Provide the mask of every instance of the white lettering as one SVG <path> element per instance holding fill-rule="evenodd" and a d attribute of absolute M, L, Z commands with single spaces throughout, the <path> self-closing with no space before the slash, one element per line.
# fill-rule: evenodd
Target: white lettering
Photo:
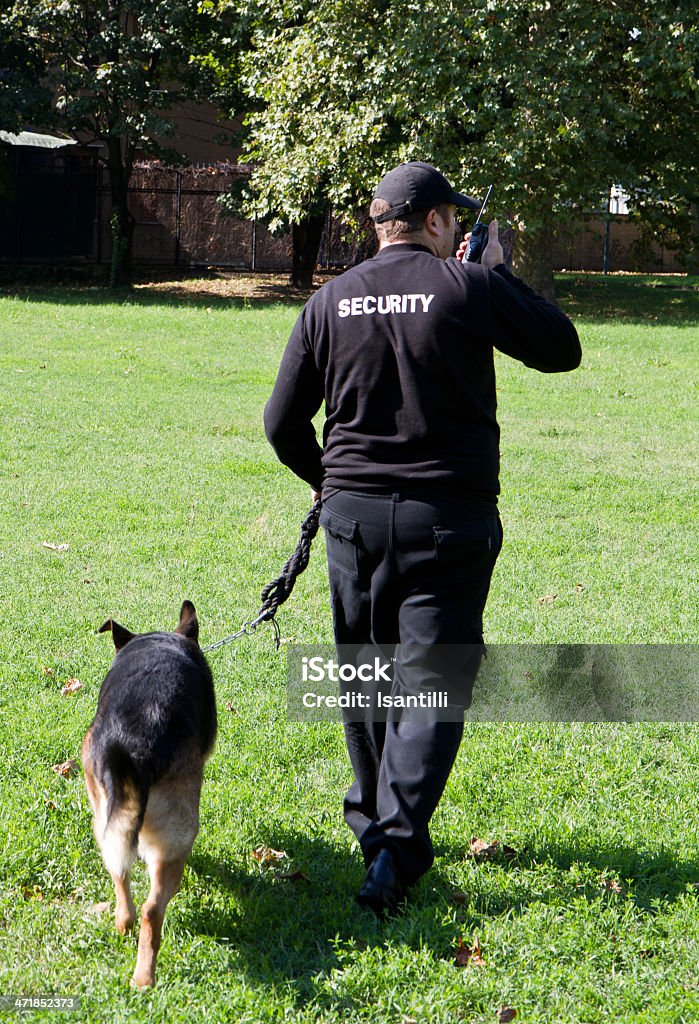
<path fill-rule="evenodd" d="M 321 681 L 324 677 L 324 671 L 323 660 L 321 656 L 316 656 L 309 659 L 305 657 L 302 660 L 303 669 L 302 676 L 303 681 Z"/>
<path fill-rule="evenodd" d="M 377 656 L 375 659 L 374 678 L 376 681 L 383 680 L 391 683 L 391 677 L 389 673 L 390 665 L 380 665 L 380 660 Z"/>
<path fill-rule="evenodd" d="M 383 315 L 399 313 L 415 313 L 419 311 L 418 300 L 421 305 L 421 311 L 426 314 L 435 294 L 427 295 L 423 293 L 409 293 L 401 295 L 393 294 L 379 296 L 369 295 L 344 298 L 338 301 L 338 316 L 342 318 L 349 316 L 372 315 L 376 313 Z"/>

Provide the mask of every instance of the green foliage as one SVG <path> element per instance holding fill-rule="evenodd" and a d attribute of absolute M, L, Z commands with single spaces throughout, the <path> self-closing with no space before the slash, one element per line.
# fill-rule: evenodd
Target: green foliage
<path fill-rule="evenodd" d="M 11 9 L 0 17 L 0 127 L 6 131 L 19 131 L 26 120 L 48 112 L 50 108 L 50 94 L 48 89 L 40 83 L 41 58 L 36 45 L 27 35 L 23 19 L 18 11 Z"/>
<path fill-rule="evenodd" d="M 251 211 L 297 221 L 324 197 L 349 218 L 369 197 L 379 177 L 399 160 L 427 159 L 477 195 L 495 181 L 498 212 L 509 213 L 515 224 L 538 230 L 581 209 L 604 209 L 611 182 L 636 183 L 658 163 L 652 147 L 663 140 L 663 191 L 680 175 L 697 182 L 696 162 L 690 153 L 696 126 L 696 33 L 685 4 L 656 0 L 643 3 L 573 0 L 565 5 L 539 0 L 455 0 L 447 6 L 437 0 L 320 1 L 290 4 L 271 2 L 255 5 L 258 21 L 241 66 L 243 82 L 253 108 L 248 118 L 247 158 L 256 164 L 247 201 Z M 661 96 L 672 108 L 672 118 L 658 124 L 655 102 Z M 670 161 L 674 135 L 683 136 L 686 159 Z M 239 13 L 251 5 L 229 0 Z"/>
<path fill-rule="evenodd" d="M 627 55 L 627 67 L 631 80 L 629 104 L 634 128 L 628 134 L 629 167 L 640 171 L 636 175 L 622 174 L 619 179 L 631 195 L 632 214 L 645 230 L 645 234 L 678 251 L 679 259 L 692 271 L 699 267 L 699 153 L 696 142 L 696 126 L 699 121 L 699 33 L 695 3 L 684 1 L 671 7 L 664 4 L 644 5 L 636 20 L 637 35 Z"/>
<path fill-rule="evenodd" d="M 126 161 L 137 145 L 152 155 L 173 159 L 174 153 L 157 140 L 172 135 L 173 129 L 167 114 L 174 103 L 196 90 L 188 66 L 193 42 L 200 38 L 204 16 L 199 16 L 197 0 L 143 0 L 137 4 L 128 0 L 15 0 L 11 10 L 17 24 L 21 24 L 29 44 L 40 57 L 42 77 L 55 99 L 51 124 L 84 139 L 120 138 Z"/>

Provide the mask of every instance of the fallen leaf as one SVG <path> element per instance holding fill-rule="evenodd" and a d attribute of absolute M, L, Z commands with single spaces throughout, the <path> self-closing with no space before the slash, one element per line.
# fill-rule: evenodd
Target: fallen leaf
<path fill-rule="evenodd" d="M 622 886 L 620 882 L 616 879 L 610 878 L 603 878 L 600 882 L 601 886 L 606 889 L 612 892 L 617 893 L 622 893 Z"/>
<path fill-rule="evenodd" d="M 479 838 L 473 838 L 470 844 L 469 855 L 478 861 L 495 859 L 498 855 L 502 856 L 507 860 L 511 860 L 516 859 L 519 855 L 518 851 L 497 839 L 489 842 Z"/>
<path fill-rule="evenodd" d="M 280 874 L 279 878 L 292 881 L 304 881 L 310 884 L 311 880 L 304 872 L 299 869 L 293 871 Z"/>
<path fill-rule="evenodd" d="M 33 899 L 43 901 L 44 897 L 42 892 L 37 883 L 31 888 L 23 888 L 23 897 L 26 901 Z"/>
<path fill-rule="evenodd" d="M 228 701 L 226 704 L 226 710 L 233 714 L 234 716 L 238 717 L 238 713 L 234 706 L 232 701 Z"/>
<path fill-rule="evenodd" d="M 44 666 L 42 668 L 42 674 L 45 676 L 53 677 L 55 674 L 53 670 L 50 667 Z"/>
<path fill-rule="evenodd" d="M 580 592 L 585 589 L 584 588 L 584 584 L 582 583 L 577 583 L 575 587 L 576 592 Z"/>
<path fill-rule="evenodd" d="M 498 1024 L 508 1024 L 515 1019 L 517 1015 L 517 1011 L 514 1009 L 503 1005 L 498 1010 L 497 1020 Z"/>
<path fill-rule="evenodd" d="M 57 810 L 55 802 L 52 800 L 45 799 L 44 802 L 45 806 L 49 809 L 54 810 Z"/>
<path fill-rule="evenodd" d="M 528 670 L 524 672 L 524 677 L 529 680 L 533 679 L 534 677 L 533 673 Z"/>
<path fill-rule="evenodd" d="M 110 903 L 106 901 L 95 904 L 87 909 L 86 913 L 93 915 L 101 914 L 110 910 Z"/>
<path fill-rule="evenodd" d="M 259 844 L 251 853 L 253 858 L 263 865 L 268 865 L 280 860 L 287 858 L 287 853 L 283 851 L 277 851 L 263 844 Z"/>
<path fill-rule="evenodd" d="M 53 551 L 58 552 L 63 552 L 68 550 L 70 546 L 68 543 L 55 544 L 48 542 L 42 542 L 42 546 Z"/>
<path fill-rule="evenodd" d="M 474 837 L 470 843 L 469 850 L 469 854 L 476 859 L 487 859 L 493 857 L 497 849 L 498 841 L 490 843 L 483 839 Z"/>
<path fill-rule="evenodd" d="M 70 759 L 62 763 L 51 766 L 53 771 L 54 771 L 62 777 L 67 778 L 71 777 L 77 773 L 77 764 L 74 760 Z"/>
<path fill-rule="evenodd" d="M 638 954 L 640 958 L 651 958 L 656 955 L 656 951 L 652 948 L 647 948 L 649 949 L 644 949 L 640 950 Z"/>
<path fill-rule="evenodd" d="M 455 960 L 458 966 L 466 966 L 470 965 L 477 966 L 486 966 L 481 956 L 481 950 L 478 935 L 474 936 L 474 942 L 473 946 L 466 946 L 462 937 L 459 938 L 457 948 L 455 955 Z"/>
<path fill-rule="evenodd" d="M 543 604 L 552 605 L 557 598 L 557 594 L 548 594 L 538 599 L 539 603 Z"/>
<path fill-rule="evenodd" d="M 82 688 L 83 684 L 76 678 L 69 678 L 61 690 L 61 695 L 66 696 L 73 694 Z"/>
<path fill-rule="evenodd" d="M 458 905 L 463 905 L 467 903 L 468 899 L 467 894 L 459 890 L 454 890 L 452 893 L 451 898 L 454 903 Z"/>

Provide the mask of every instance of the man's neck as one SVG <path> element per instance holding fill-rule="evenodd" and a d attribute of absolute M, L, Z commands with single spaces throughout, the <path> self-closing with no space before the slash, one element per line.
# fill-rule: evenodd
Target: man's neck
<path fill-rule="evenodd" d="M 435 249 L 434 241 L 429 236 L 426 232 L 421 232 L 395 239 L 379 241 L 379 251 L 391 246 L 404 245 L 409 244 L 422 246 L 428 249 L 433 255 L 438 255 Z"/>

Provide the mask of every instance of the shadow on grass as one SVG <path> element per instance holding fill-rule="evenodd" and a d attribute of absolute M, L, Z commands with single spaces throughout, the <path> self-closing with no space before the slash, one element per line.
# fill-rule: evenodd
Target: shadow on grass
<path fill-rule="evenodd" d="M 214 272 L 205 277 L 173 279 L 137 283 L 133 289 L 111 290 L 105 287 L 73 284 L 21 283 L 0 285 L 0 295 L 16 296 L 35 302 L 70 305 L 129 305 L 141 307 L 155 306 L 224 309 L 258 309 L 274 305 L 300 306 L 312 293 L 289 287 L 282 274 L 226 274 Z M 610 321 L 669 326 L 699 322 L 699 279 L 679 275 L 662 277 L 645 275 L 609 276 L 571 273 L 557 276 L 556 289 L 561 308 L 572 317 L 599 323 Z M 319 275 L 318 284 L 327 279 L 328 275 Z"/>
<path fill-rule="evenodd" d="M 672 903 L 694 886 L 699 885 L 699 859 L 679 860 L 667 849 L 649 850 L 625 846 L 597 847 L 569 842 L 565 843 L 545 843 L 525 848 L 508 860 L 501 855 L 497 856 L 492 866 L 520 876 L 522 888 L 526 890 L 529 873 L 548 867 L 560 872 L 556 887 L 544 892 L 525 893 L 512 901 L 505 892 L 494 899 L 489 893 L 487 900 L 487 916 L 495 916 L 509 909 L 522 910 L 530 904 L 539 902 L 559 904 L 567 899 L 583 897 L 590 902 L 596 902 L 603 898 L 609 901 L 630 903 L 641 913 L 657 913 L 660 905 Z M 467 847 L 450 847 L 447 856 L 452 861 L 462 860 L 469 855 Z M 593 868 L 599 874 L 596 879 L 583 882 L 573 868 Z M 485 914 L 486 908 L 476 899 L 472 905 Z M 491 870 L 491 862 L 485 862 L 478 869 Z"/>
<path fill-rule="evenodd" d="M 680 862 L 668 852 L 619 847 L 592 849 L 572 844 L 546 844 L 522 852 L 512 861 L 499 860 L 478 865 L 474 870 L 507 872 L 511 879 L 505 891 L 458 893 L 446 873 L 450 865 L 465 858 L 468 850 L 457 847 L 438 851 L 444 858 L 414 888 L 404 914 L 381 923 L 353 900 L 364 875 L 360 856 L 320 838 L 275 832 L 274 840 L 291 858 L 274 867 L 262 868 L 254 862 L 232 867 L 208 855 L 194 856 L 188 863 L 210 898 L 200 911 L 186 912 L 185 927 L 230 946 L 251 982 L 291 986 L 300 1005 L 318 996 L 324 978 L 354 953 L 391 944 L 417 952 L 427 950 L 446 962 L 453 962 L 457 939 L 483 927 L 485 922 L 513 912 L 520 916 L 530 906 L 542 903 L 560 905 L 583 898 L 591 903 L 632 904 L 639 913 L 657 913 L 660 905 L 677 900 L 699 876 L 699 860 Z M 598 869 L 601 881 L 582 885 L 578 873 L 565 877 L 574 865 Z M 541 891 L 540 867 L 549 865 L 559 873 L 557 884 Z M 604 879 L 621 881 L 621 890 L 604 886 Z M 301 872 L 301 876 L 284 877 L 284 873 Z"/>
<path fill-rule="evenodd" d="M 597 323 L 616 321 L 650 325 L 679 326 L 699 322 L 699 285 L 697 277 L 670 276 L 664 277 L 641 275 L 607 276 L 590 274 L 568 274 L 557 276 L 556 285 L 557 299 L 561 307 L 573 320 L 577 317 Z"/>
<path fill-rule="evenodd" d="M 102 285 L 67 281 L 59 283 L 49 282 L 41 279 L 11 283 L 0 282 L 0 296 L 13 296 L 31 301 L 71 306 L 88 305 L 109 305 L 160 306 L 219 309 L 257 309 L 272 305 L 298 306 L 305 303 L 312 291 L 290 287 L 283 274 L 236 274 L 213 273 L 195 278 L 169 276 L 166 280 L 137 281 L 132 288 L 110 289 Z M 318 286 L 327 279 L 329 275 L 319 275 Z"/>

